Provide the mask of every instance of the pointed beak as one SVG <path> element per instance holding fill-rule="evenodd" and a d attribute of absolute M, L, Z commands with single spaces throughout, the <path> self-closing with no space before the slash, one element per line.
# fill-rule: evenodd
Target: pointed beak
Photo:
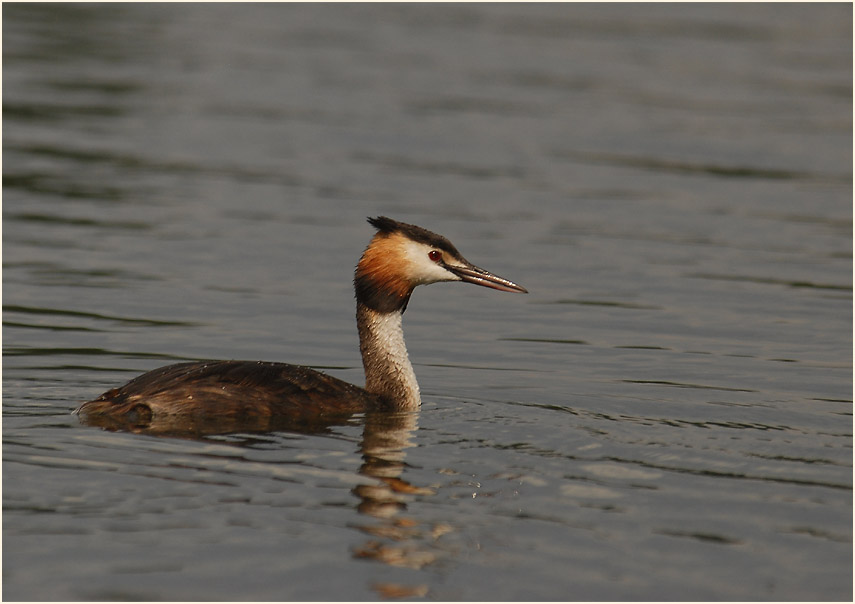
<path fill-rule="evenodd" d="M 485 270 L 470 264 L 463 266 L 454 266 L 445 264 L 444 268 L 458 276 L 462 281 L 495 289 L 501 291 L 510 292 L 529 293 L 525 288 L 511 281 L 493 274 Z"/>

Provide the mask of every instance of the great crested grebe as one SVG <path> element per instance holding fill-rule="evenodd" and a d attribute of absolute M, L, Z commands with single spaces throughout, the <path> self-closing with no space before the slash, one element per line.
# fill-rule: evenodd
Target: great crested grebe
<path fill-rule="evenodd" d="M 420 227 L 381 217 L 367 219 L 377 230 L 356 267 L 354 282 L 357 305 L 356 317 L 366 382 L 364 389 L 306 367 L 276 362 L 234 361 L 209 361 L 178 363 L 150 371 L 81 405 L 76 411 L 86 422 L 104 426 L 144 428 L 158 422 L 174 427 L 184 421 L 240 425 L 243 420 L 257 420 L 256 425 L 272 418 L 298 419 L 375 410 L 414 410 L 420 406 L 419 387 L 406 350 L 402 329 L 402 317 L 415 286 L 444 281 L 462 281 L 503 291 L 527 293 L 525 288 L 473 265 L 445 238 Z"/>

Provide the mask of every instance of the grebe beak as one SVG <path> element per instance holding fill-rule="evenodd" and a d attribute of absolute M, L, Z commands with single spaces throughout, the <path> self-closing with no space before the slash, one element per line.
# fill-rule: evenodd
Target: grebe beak
<path fill-rule="evenodd" d="M 444 268 L 458 276 L 462 281 L 495 289 L 501 291 L 510 292 L 529 293 L 525 288 L 507 279 L 498 276 L 476 266 L 469 264 L 462 266 L 455 266 L 445 264 Z"/>

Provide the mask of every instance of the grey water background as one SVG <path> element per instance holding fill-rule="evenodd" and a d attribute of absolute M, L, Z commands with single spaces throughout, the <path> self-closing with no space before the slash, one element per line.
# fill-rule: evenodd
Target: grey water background
<path fill-rule="evenodd" d="M 173 5 L 167 4 L 3 5 L 3 596 L 8 600 L 357 600 L 406 597 L 446 600 L 848 600 L 852 599 L 852 9 L 850 4 Z M 528 297 L 450 283 L 417 289 L 404 319 L 408 346 L 424 395 L 420 413 L 376 418 L 359 416 L 319 433 L 238 434 L 194 440 L 108 432 L 79 424 L 71 409 L 146 370 L 183 359 L 230 358 L 299 362 L 361 384 L 351 284 L 353 266 L 372 232 L 364 217 L 381 213 L 449 236 L 469 260 L 528 287 Z"/>

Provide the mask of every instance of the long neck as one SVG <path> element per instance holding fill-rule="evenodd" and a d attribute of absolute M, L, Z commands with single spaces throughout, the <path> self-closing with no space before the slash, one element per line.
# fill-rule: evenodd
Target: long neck
<path fill-rule="evenodd" d="M 366 381 L 366 391 L 386 397 L 396 409 L 417 409 L 420 405 L 419 388 L 414 371 L 408 357 L 402 329 L 402 310 L 395 310 L 391 312 L 380 312 L 372 309 L 357 300 L 357 323 Z"/>

